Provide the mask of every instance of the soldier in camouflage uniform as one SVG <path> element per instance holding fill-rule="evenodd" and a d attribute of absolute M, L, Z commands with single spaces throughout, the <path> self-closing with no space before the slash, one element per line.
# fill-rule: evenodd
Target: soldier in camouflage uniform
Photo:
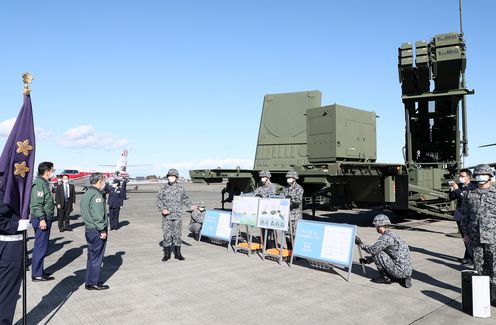
<path fill-rule="evenodd" d="M 288 186 L 284 188 L 283 192 L 283 196 L 290 199 L 290 242 L 288 243 L 288 248 L 292 249 L 292 245 L 294 241 L 297 220 L 298 222 L 302 217 L 303 194 L 304 190 L 296 181 L 298 178 L 297 172 L 293 171 L 289 171 L 286 175 Z M 289 247 L 290 243 L 291 247 Z"/>
<path fill-rule="evenodd" d="M 200 201 L 197 205 L 198 209 L 193 211 L 191 215 L 191 218 L 189 226 L 189 230 L 192 234 L 195 240 L 199 241 L 200 237 L 200 234 L 206 211 L 205 210 L 205 203 Z"/>
<path fill-rule="evenodd" d="M 268 198 L 276 194 L 277 189 L 275 184 L 270 181 L 271 175 L 270 171 L 265 170 L 259 171 L 259 176 L 261 180 L 261 185 L 254 192 L 255 196 L 263 198 Z M 275 236 L 273 230 L 267 230 L 267 247 L 272 248 L 270 247 L 275 247 Z M 261 231 L 262 231 L 261 235 L 264 239 L 266 229 L 262 228 Z"/>
<path fill-rule="evenodd" d="M 496 188 L 491 185 L 491 179 L 493 175 L 491 168 L 487 165 L 483 164 L 475 167 L 473 174 L 477 183 L 477 188 L 469 192 L 466 197 L 462 202 L 462 215 L 461 224 L 464 235 L 464 241 L 472 243 L 475 270 L 480 274 L 489 276 L 491 284 L 491 304 L 496 307 Z"/>
<path fill-rule="evenodd" d="M 171 251 L 171 245 L 174 245 L 174 259 L 185 260 L 181 253 L 181 240 L 182 218 L 182 210 L 183 206 L 189 207 L 193 210 L 197 209 L 191 202 L 183 187 L 177 183 L 179 176 L 177 169 L 170 169 L 167 174 L 168 182 L 159 190 L 156 201 L 157 206 L 163 217 L 162 221 L 163 235 L 164 238 L 163 243 L 164 256 L 162 261 L 166 261 L 170 259 Z"/>
<path fill-rule="evenodd" d="M 276 194 L 276 185 L 270 182 L 271 175 L 270 172 L 265 170 L 263 170 L 259 172 L 259 176 L 261 180 L 262 185 L 257 188 L 254 192 L 255 195 L 260 197 L 267 198 L 271 196 Z"/>
<path fill-rule="evenodd" d="M 392 279 L 398 280 L 405 288 L 410 288 L 412 284 L 411 279 L 412 270 L 410 252 L 407 244 L 395 233 L 388 229 L 391 224 L 389 219 L 386 215 L 380 214 L 374 218 L 373 223 L 377 231 L 381 236 L 374 245 L 365 245 L 358 236 L 355 238 L 355 242 L 363 250 L 373 255 L 359 260 L 363 264 L 375 263 L 380 276 L 371 281 L 377 283 L 390 284 Z"/>

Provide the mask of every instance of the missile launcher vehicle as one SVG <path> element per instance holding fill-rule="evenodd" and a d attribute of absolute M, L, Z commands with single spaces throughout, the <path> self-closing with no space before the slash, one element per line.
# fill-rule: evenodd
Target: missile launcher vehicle
<path fill-rule="evenodd" d="M 411 43 L 404 43 L 398 50 L 398 68 L 405 114 L 405 134 L 404 163 L 398 164 L 377 163 L 376 112 L 368 111 L 337 104 L 322 106 L 321 92 L 316 90 L 281 94 L 267 94 L 264 99 L 253 169 L 222 169 L 190 170 L 190 177 L 194 182 L 217 183 L 228 181 L 222 193 L 222 202 L 230 202 L 235 195 L 254 191 L 258 184 L 258 171 L 267 170 L 272 174 L 271 181 L 281 187 L 286 184 L 285 175 L 288 170 L 298 171 L 300 184 L 304 189 L 304 201 L 307 208 L 317 209 L 341 207 L 348 208 L 367 206 L 382 206 L 403 214 L 411 210 L 443 218 L 450 218 L 456 204 L 448 199 L 448 181 L 454 179 L 457 172 L 462 166 L 462 156 L 468 155 L 465 96 L 475 92 L 465 89 L 464 73 L 466 62 L 463 35 L 454 33 L 436 35 L 430 42 L 417 41 L 414 48 Z"/>

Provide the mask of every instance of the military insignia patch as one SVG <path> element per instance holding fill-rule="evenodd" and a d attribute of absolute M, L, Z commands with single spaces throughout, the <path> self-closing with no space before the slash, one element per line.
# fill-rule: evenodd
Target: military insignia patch
<path fill-rule="evenodd" d="M 43 197 L 43 192 L 42 191 L 38 191 L 37 193 L 37 197 Z"/>
<path fill-rule="evenodd" d="M 95 201 L 97 203 L 101 203 L 102 202 L 102 198 L 96 198 Z"/>

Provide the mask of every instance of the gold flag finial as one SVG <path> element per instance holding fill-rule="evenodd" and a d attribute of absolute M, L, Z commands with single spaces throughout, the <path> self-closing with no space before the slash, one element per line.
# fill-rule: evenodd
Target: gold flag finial
<path fill-rule="evenodd" d="M 30 90 L 29 86 L 33 80 L 34 79 L 31 73 L 27 72 L 26 72 L 24 73 L 23 73 L 22 77 L 24 84 L 23 94 L 27 96 L 31 94 L 30 93 L 31 89 Z"/>

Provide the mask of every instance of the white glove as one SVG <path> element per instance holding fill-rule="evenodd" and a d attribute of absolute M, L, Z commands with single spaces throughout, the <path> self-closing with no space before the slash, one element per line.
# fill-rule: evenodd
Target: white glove
<path fill-rule="evenodd" d="M 22 219 L 20 220 L 19 221 L 18 227 L 17 231 L 22 231 L 27 230 L 29 224 L 29 220 L 27 219 Z"/>

